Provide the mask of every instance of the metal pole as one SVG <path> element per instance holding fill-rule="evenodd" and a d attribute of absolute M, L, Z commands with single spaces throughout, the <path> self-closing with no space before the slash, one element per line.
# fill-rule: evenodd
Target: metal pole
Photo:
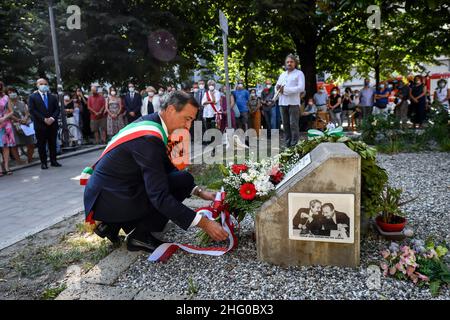
<path fill-rule="evenodd" d="M 224 54 L 224 61 L 225 77 L 226 93 L 227 113 L 227 128 L 232 129 L 232 124 L 231 117 L 232 115 L 230 93 L 229 77 L 228 64 L 228 60 L 227 39 L 227 35 L 222 31 L 223 38 Z"/>
<path fill-rule="evenodd" d="M 56 34 L 54 14 L 53 13 L 53 1 L 49 0 L 49 13 L 51 32 L 53 52 L 54 58 L 56 75 L 57 89 L 58 98 L 63 129 L 62 132 L 62 141 L 63 147 L 68 147 L 69 143 L 69 139 L 67 127 L 67 122 L 66 113 L 64 108 L 63 95 L 63 89 L 60 68 L 58 51 Z"/>

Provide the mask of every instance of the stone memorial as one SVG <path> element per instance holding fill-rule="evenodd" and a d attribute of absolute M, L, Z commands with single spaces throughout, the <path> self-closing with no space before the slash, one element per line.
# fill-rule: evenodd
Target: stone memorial
<path fill-rule="evenodd" d="M 358 267 L 360 260 L 360 210 L 361 178 L 361 157 L 342 143 L 321 143 L 288 172 L 282 182 L 277 186 L 276 194 L 261 207 L 256 214 L 255 221 L 257 253 L 258 259 L 264 261 L 283 266 L 296 265 L 324 265 Z"/>

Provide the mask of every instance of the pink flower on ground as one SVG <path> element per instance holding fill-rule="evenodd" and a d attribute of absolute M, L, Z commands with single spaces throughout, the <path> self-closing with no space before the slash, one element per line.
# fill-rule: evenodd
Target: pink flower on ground
<path fill-rule="evenodd" d="M 409 276 L 410 278 L 413 282 L 415 284 L 417 283 L 419 278 L 418 277 L 416 274 L 412 274 Z"/>
<path fill-rule="evenodd" d="M 411 266 L 408 266 L 406 272 L 408 276 L 412 276 L 410 275 L 413 274 L 415 270 L 415 267 Z"/>
<path fill-rule="evenodd" d="M 389 273 L 390 275 L 394 275 L 396 272 L 397 271 L 395 265 L 394 267 L 392 267 L 389 269 Z"/>
<path fill-rule="evenodd" d="M 406 270 L 403 264 L 399 262 L 400 263 L 398 263 L 393 267 L 395 268 L 399 271 L 403 273 L 404 274 L 406 274 Z"/>
<path fill-rule="evenodd" d="M 389 257 L 390 253 L 389 249 L 385 249 L 387 250 L 383 250 L 381 253 L 384 259 L 387 259 Z"/>
<path fill-rule="evenodd" d="M 418 276 L 420 280 L 427 282 L 429 281 L 429 278 L 426 276 L 417 272 L 416 273 L 417 277 Z"/>

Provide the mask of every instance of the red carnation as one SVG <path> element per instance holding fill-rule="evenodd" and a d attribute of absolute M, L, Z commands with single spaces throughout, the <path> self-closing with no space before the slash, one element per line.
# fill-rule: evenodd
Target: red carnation
<path fill-rule="evenodd" d="M 231 166 L 231 169 L 234 174 L 239 174 L 243 171 L 246 171 L 248 168 L 245 164 L 239 165 L 236 164 Z"/>
<path fill-rule="evenodd" d="M 284 176 L 284 173 L 280 172 L 282 171 L 277 171 L 277 172 L 271 175 L 270 176 L 270 180 L 272 183 L 276 185 L 276 184 L 280 183 Z"/>
<path fill-rule="evenodd" d="M 244 183 L 240 188 L 240 196 L 245 200 L 252 200 L 255 198 L 256 194 L 256 189 L 253 183 Z"/>

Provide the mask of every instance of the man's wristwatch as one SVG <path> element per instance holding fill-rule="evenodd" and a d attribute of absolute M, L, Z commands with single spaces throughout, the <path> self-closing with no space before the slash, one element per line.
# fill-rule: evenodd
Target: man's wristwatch
<path fill-rule="evenodd" d="M 203 190 L 201 187 L 197 186 L 193 189 L 192 193 L 193 195 L 197 196 L 201 195 L 200 194 Z"/>

